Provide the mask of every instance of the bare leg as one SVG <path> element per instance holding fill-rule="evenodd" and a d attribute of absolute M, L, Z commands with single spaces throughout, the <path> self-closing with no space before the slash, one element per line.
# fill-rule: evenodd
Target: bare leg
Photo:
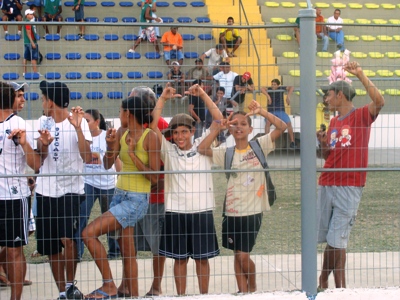
<path fill-rule="evenodd" d="M 83 36 L 85 33 L 85 28 L 82 24 L 82 26 L 80 26 L 80 32 Z M 84 20 L 80 21 L 83 22 L 84 22 Z"/>
<path fill-rule="evenodd" d="M 134 227 L 127 227 L 121 231 L 121 236 L 118 241 L 123 259 L 123 269 L 124 279 L 130 295 L 133 297 L 137 297 L 139 293 L 138 288 L 138 269 L 136 257 L 136 252 L 134 242 Z"/>
<path fill-rule="evenodd" d="M 135 42 L 133 47 L 131 49 L 135 50 L 139 45 L 141 43 L 142 39 L 140 38 L 138 38 Z"/>
<path fill-rule="evenodd" d="M 234 254 L 235 255 L 234 264 L 235 274 L 237 281 L 239 291 L 243 293 L 251 292 L 255 292 L 257 288 L 256 283 L 256 270 L 254 262 L 250 259 L 250 253 L 243 252 L 239 251 L 235 251 Z"/>
<path fill-rule="evenodd" d="M 290 121 L 289 123 L 288 121 L 287 126 L 288 134 L 291 142 L 294 142 L 294 137 L 293 128 Z"/>
<path fill-rule="evenodd" d="M 26 63 L 27 65 L 27 61 L 25 58 L 23 61 L 23 73 L 26 73 L 26 67 L 27 69 Z"/>
<path fill-rule="evenodd" d="M 208 259 L 202 259 L 200 260 L 195 260 L 196 266 L 196 273 L 198 278 L 199 288 L 201 294 L 207 294 L 208 292 L 209 286 L 210 272 L 210 268 Z"/>
<path fill-rule="evenodd" d="M 177 291 L 178 295 L 184 295 L 186 291 L 186 283 L 187 277 L 186 279 L 187 273 L 187 267 L 188 259 L 175 259 L 174 266 L 174 274 Z"/>
<path fill-rule="evenodd" d="M 62 252 L 59 253 L 51 255 L 48 256 L 53 277 L 55 281 L 58 288 L 59 292 L 64 292 L 65 290 L 66 283 L 65 276 L 65 263 L 64 256 Z"/>
<path fill-rule="evenodd" d="M 235 56 L 234 53 L 238 48 L 242 42 L 242 41 L 241 37 L 238 37 L 234 46 L 231 53 L 232 53 L 233 56 Z"/>
<path fill-rule="evenodd" d="M 31 61 L 32 65 L 32 69 L 34 73 L 37 73 L 37 61 L 35 60 L 33 60 Z"/>
<path fill-rule="evenodd" d="M 323 289 L 328 288 L 328 279 L 331 272 L 333 271 L 334 273 L 335 284 L 336 288 L 346 288 L 345 275 L 346 250 L 345 249 L 334 248 L 328 245 L 327 245 L 324 252 L 323 260 L 323 264 L 321 274 L 319 278 L 319 287 Z"/>
<path fill-rule="evenodd" d="M 23 253 L 23 247 L 18 247 L 14 248 L 6 248 L 6 258 L 8 263 L 6 265 L 8 277 L 11 283 L 11 300 L 17 300 L 21 299 L 24 279 L 26 274 L 26 262 L 25 257 Z"/>
<path fill-rule="evenodd" d="M 157 255 L 153 255 L 153 271 L 154 277 L 152 285 L 148 293 L 148 294 L 155 295 L 161 295 L 162 291 L 161 284 L 164 271 L 164 267 L 166 258 L 163 256 Z"/>
<path fill-rule="evenodd" d="M 65 264 L 66 278 L 66 282 L 71 283 L 74 281 L 76 272 L 77 262 L 77 250 L 75 241 L 71 239 L 67 238 L 62 238 L 61 241 L 63 243 L 64 247 L 64 258 Z"/>

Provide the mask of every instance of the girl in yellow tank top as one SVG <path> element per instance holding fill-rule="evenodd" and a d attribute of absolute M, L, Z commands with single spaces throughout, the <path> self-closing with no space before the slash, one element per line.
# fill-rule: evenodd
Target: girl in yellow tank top
<path fill-rule="evenodd" d="M 147 128 L 152 121 L 151 112 L 155 104 L 138 97 L 130 97 L 123 101 L 120 110 L 121 129 L 108 129 L 106 134 L 107 150 L 103 162 L 107 170 L 114 164 L 115 159 L 119 157 L 123 163 L 122 173 L 118 179 L 117 185 L 109 211 L 100 216 L 87 226 L 82 233 L 82 237 L 102 275 L 103 283 L 100 288 L 87 295 L 90 298 L 97 298 L 101 296 L 113 297 L 117 295 L 118 290 L 114 282 L 109 264 L 107 260 L 107 253 L 98 237 L 109 232 L 114 232 L 118 239 L 123 259 L 123 284 L 128 287 L 130 296 L 138 296 L 138 275 L 134 239 L 134 227 L 137 221 L 143 218 L 147 211 L 151 184 L 157 183 L 159 174 L 141 174 L 140 172 L 158 171 L 160 167 L 160 142 L 155 132 Z"/>

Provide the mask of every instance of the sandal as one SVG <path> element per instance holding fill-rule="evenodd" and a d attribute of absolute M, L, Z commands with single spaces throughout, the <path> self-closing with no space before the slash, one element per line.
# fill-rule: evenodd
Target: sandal
<path fill-rule="evenodd" d="M 24 286 L 28 286 L 32 285 L 32 281 L 28 280 L 24 280 L 23 284 Z"/>

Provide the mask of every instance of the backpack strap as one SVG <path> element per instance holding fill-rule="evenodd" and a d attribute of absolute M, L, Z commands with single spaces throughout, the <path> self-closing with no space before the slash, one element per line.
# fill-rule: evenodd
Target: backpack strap
<path fill-rule="evenodd" d="M 251 148 L 254 152 L 256 156 L 260 162 L 264 169 L 268 169 L 268 164 L 267 164 L 265 156 L 262 150 L 258 140 L 252 140 L 248 142 Z"/>
<path fill-rule="evenodd" d="M 233 145 L 232 147 L 228 147 L 226 150 L 225 156 L 225 160 L 224 169 L 229 171 L 230 169 L 231 171 L 231 165 L 232 165 L 235 148 Z M 225 172 L 227 180 L 229 180 L 231 173 L 229 172 Z"/>

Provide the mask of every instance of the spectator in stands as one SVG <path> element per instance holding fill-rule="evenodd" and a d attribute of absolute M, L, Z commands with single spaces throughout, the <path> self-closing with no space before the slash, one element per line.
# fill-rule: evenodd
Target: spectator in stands
<path fill-rule="evenodd" d="M 211 90 L 211 85 L 209 84 L 205 84 L 207 80 L 212 80 L 212 76 L 211 76 L 208 71 L 206 67 L 205 69 L 203 65 L 203 61 L 201 58 L 197 58 L 195 61 L 196 66 L 190 69 L 187 73 L 186 79 L 189 80 L 201 79 L 203 82 L 203 89 L 208 93 L 206 94 L 210 94 Z M 186 86 L 189 88 L 191 84 L 192 83 L 186 82 Z"/>
<path fill-rule="evenodd" d="M 173 67 L 168 71 L 167 76 L 169 81 L 170 79 L 171 86 L 177 90 L 181 95 L 183 95 L 185 91 L 185 76 L 184 72 L 181 71 L 181 67 L 179 63 L 180 62 L 175 61 L 171 63 L 171 67 Z"/>
<path fill-rule="evenodd" d="M 208 65 L 209 73 L 213 75 L 214 75 L 219 72 L 218 64 L 222 62 L 230 62 L 230 60 L 227 53 L 224 48 L 225 47 L 221 44 L 217 44 L 215 48 L 212 48 L 207 51 L 200 56 L 200 59 L 204 62 L 205 58 L 208 58 Z"/>
<path fill-rule="evenodd" d="M 34 11 L 38 13 L 34 16 L 37 17 L 36 21 L 41 21 L 42 19 L 42 11 L 43 1 L 41 0 L 34 0 L 33 2 L 29 2 L 32 4 L 28 8 Z"/>
<path fill-rule="evenodd" d="M 106 139 L 106 123 L 102 114 L 96 109 L 89 109 L 85 111 L 84 117 L 88 123 L 89 129 L 93 139 L 90 147 L 92 155 L 91 161 L 85 164 L 84 173 L 104 173 L 104 175 L 88 175 L 84 176 L 84 187 L 86 198 L 80 205 L 80 211 L 79 228 L 76 233 L 78 256 L 78 260 L 81 261 L 84 250 L 84 245 L 81 236 L 82 231 L 87 225 L 94 203 L 98 198 L 102 214 L 109 210 L 110 205 L 115 189 L 115 175 L 107 175 L 108 170 L 105 170 L 103 164 L 103 158 L 107 150 Z M 120 257 L 120 249 L 117 241 L 109 235 L 107 235 L 108 247 L 108 253 L 107 258 L 114 259 Z M 121 162 L 117 158 L 115 164 L 110 168 L 110 172 L 121 171 Z"/>
<path fill-rule="evenodd" d="M 122 174 L 118 176 L 116 188 L 109 211 L 104 213 L 88 225 L 82 233 L 82 237 L 96 264 L 102 276 L 102 286 L 89 294 L 85 298 L 101 298 L 105 299 L 117 298 L 118 293 L 108 261 L 105 249 L 98 237 L 104 234 L 113 232 L 119 243 L 123 260 L 123 279 L 130 297 L 138 297 L 139 292 L 138 285 L 138 271 L 134 239 L 134 230 L 136 223 L 144 217 L 148 209 L 148 204 L 151 185 L 157 183 L 159 176 L 154 172 L 160 170 L 160 145 L 159 140 L 155 132 L 148 128 L 148 124 L 152 122 L 151 112 L 154 107 L 153 103 L 135 96 L 123 100 L 120 109 L 120 115 L 121 127 L 117 130 L 113 128 L 108 129 L 106 137 L 107 147 L 103 162 L 106 170 L 112 167 L 118 155 L 122 162 Z M 145 175 L 139 172 L 150 172 Z"/>
<path fill-rule="evenodd" d="M 152 0 L 152 3 L 150 5 L 152 14 L 151 15 L 154 19 L 153 18 L 152 23 L 158 23 L 159 21 L 155 20 L 158 18 L 156 14 L 157 8 L 156 0 Z M 157 38 L 161 39 L 160 30 L 158 26 L 154 27 L 154 28 Z M 148 0 L 141 0 L 141 5 L 143 6 L 146 2 Z"/>
<path fill-rule="evenodd" d="M 11 294 L 10 299 L 17 300 L 21 299 L 26 271 L 26 260 L 23 250 L 23 246 L 28 244 L 28 224 L 31 192 L 28 185 L 26 178 L 14 177 L 2 177 L 0 181 L 0 229 L 0 247 L 2 247 L 0 255 L 0 264 L 5 266 L 6 273 L 1 274 L 2 280 L 11 285 Z M 0 161 L 0 175 L 16 175 L 25 174 L 26 164 L 36 172 L 40 169 L 40 157 L 33 149 L 33 139 L 29 133 L 33 131 L 28 124 L 21 118 L 14 114 L 13 106 L 15 99 L 15 92 L 12 86 L 0 81 L 0 130 L 3 136 L 1 152 L 2 158 Z"/>
<path fill-rule="evenodd" d="M 1 9 L 3 14 L 2 19 L 3 22 L 10 21 L 21 21 L 23 20 L 21 10 L 22 12 L 22 5 L 21 0 L 3 0 L 1 4 Z M 8 29 L 8 25 L 3 25 L 3 27 L 5 34 L 6 38 L 9 34 Z M 18 25 L 18 35 L 21 36 L 21 33 L 22 25 Z"/>
<path fill-rule="evenodd" d="M 339 112 L 337 116 L 331 119 L 328 131 L 318 130 L 317 135 L 321 148 L 317 152 L 318 157 L 325 159 L 324 169 L 345 169 L 345 171 L 322 172 L 319 179 L 317 206 L 318 243 L 327 243 L 323 257 L 323 263 L 319 281 L 319 289 L 328 289 L 328 278 L 332 271 L 336 288 L 346 288 L 345 270 L 346 262 L 346 250 L 351 230 L 354 224 L 366 179 L 367 172 L 349 169 L 366 169 L 368 165 L 368 149 L 371 126 L 378 116 L 385 103 L 384 98 L 372 81 L 367 77 L 359 64 L 354 61 L 347 63 L 344 67 L 346 71 L 356 76 L 359 81 L 364 87 L 371 101 L 362 107 L 356 109 L 352 101 L 356 94 L 354 87 L 344 80 L 334 82 L 329 86 L 327 100 L 330 110 Z"/>
<path fill-rule="evenodd" d="M 201 98 L 195 95 L 189 95 L 189 100 L 188 111 L 191 117 L 196 121 L 195 128 L 194 139 L 198 138 L 198 137 L 202 136 L 203 132 L 205 128 L 206 112 L 206 108 L 204 103 L 201 99 Z M 192 86 L 194 85 L 198 85 L 202 88 L 203 87 L 201 79 L 197 79 L 193 81 Z"/>
<path fill-rule="evenodd" d="M 62 15 L 61 17 L 62 9 L 62 4 L 61 0 L 45 0 L 44 5 L 44 12 L 43 21 L 50 22 L 48 21 L 53 21 L 62 22 L 63 20 Z M 45 34 L 44 39 L 45 39 L 47 34 L 49 34 L 49 30 L 47 25 L 44 25 L 45 30 Z M 57 25 L 57 34 L 60 35 L 61 25 Z"/>
<path fill-rule="evenodd" d="M 170 66 L 170 60 L 172 59 L 176 59 L 179 63 L 181 66 L 183 63 L 183 57 L 184 57 L 182 52 L 183 46 L 183 41 L 182 36 L 176 31 L 178 31 L 178 27 L 174 26 L 170 28 L 170 31 L 164 33 L 162 37 L 161 42 L 163 44 L 164 48 L 164 55 L 166 62 L 167 65 Z"/>
<path fill-rule="evenodd" d="M 218 81 L 220 86 L 225 88 L 225 98 L 229 101 L 230 105 L 232 105 L 232 103 L 230 103 L 230 100 L 232 96 L 232 92 L 234 84 L 234 80 L 235 78 L 238 74 L 234 72 L 231 71 L 231 67 L 229 63 L 225 62 L 220 63 L 220 65 L 222 69 L 222 71 L 213 76 L 214 80 Z"/>
<path fill-rule="evenodd" d="M 238 48 L 242 42 L 242 38 L 239 35 L 239 30 L 235 28 L 232 27 L 234 23 L 234 21 L 233 17 L 228 17 L 227 22 L 228 28 L 224 29 L 221 30 L 219 37 L 219 43 L 223 45 L 229 57 L 237 57 L 234 53 Z M 228 48 L 232 48 L 231 52 L 228 51 Z"/>
<path fill-rule="evenodd" d="M 24 49 L 23 72 L 24 77 L 27 70 L 27 61 L 31 62 L 33 72 L 38 73 L 37 67 L 37 63 L 39 58 L 39 47 L 36 38 L 36 26 L 28 24 L 23 26 L 24 42 Z M 34 19 L 34 11 L 29 9 L 25 10 L 25 17 L 24 21 L 30 21 Z M 40 72 L 38 76 L 41 76 Z"/>
<path fill-rule="evenodd" d="M 248 92 L 253 92 L 254 90 L 254 85 L 251 77 L 251 73 L 250 72 L 246 72 L 242 74 L 244 75 L 237 75 L 234 80 L 233 84 L 232 97 L 238 92 L 240 92 L 238 96 L 237 95 L 235 99 L 231 99 L 231 103 L 233 107 L 237 107 L 237 111 L 243 111 L 244 107 L 245 95 Z"/>
<path fill-rule="evenodd" d="M 192 172 L 199 170 L 199 166 L 202 170 L 211 170 L 211 160 L 204 156 L 199 154 L 197 148 L 207 134 L 191 142 L 195 129 L 195 120 L 187 114 L 178 114 L 173 117 L 163 135 L 156 127 L 166 101 L 175 97 L 175 90 L 167 85 L 157 103 L 156 107 L 153 111 L 154 120 L 151 124 L 151 128 L 156 131 L 161 143 L 161 158 L 164 163 L 165 171 L 175 171 L 165 174 L 165 220 L 159 253 L 174 260 L 174 277 L 178 295 L 186 294 L 187 270 L 187 265 L 190 257 L 195 261 L 200 294 L 208 293 L 210 274 L 209 259 L 219 255 L 218 243 L 215 230 L 213 212 L 215 206 L 212 173 Z M 221 113 L 207 94 L 199 85 L 193 85 L 189 90 L 190 95 L 198 97 L 204 102 L 216 120 L 222 120 Z M 172 137 L 172 142 L 167 141 L 167 137 Z M 188 224 L 184 226 L 179 224 Z"/>
<path fill-rule="evenodd" d="M 290 106 L 290 98 L 293 92 L 294 87 L 290 86 L 280 86 L 281 82 L 277 79 L 273 79 L 271 82 L 271 87 L 261 87 L 261 92 L 267 96 L 268 102 L 268 112 L 269 112 L 285 122 L 286 123 L 290 140 L 290 145 L 288 146 L 292 149 L 297 149 L 294 138 L 293 128 L 289 116 L 285 113 L 284 95 L 287 91 L 286 103 Z M 270 129 L 270 123 L 266 119 L 265 133 L 269 133 Z"/>
<path fill-rule="evenodd" d="M 230 173 L 226 189 L 226 196 L 223 208 L 222 237 L 223 247 L 232 250 L 234 255 L 234 270 L 239 293 L 252 293 L 257 290 L 256 275 L 256 266 L 250 255 L 255 244 L 258 233 L 261 227 L 263 212 L 270 209 L 265 176 L 264 172 L 259 172 L 263 167 L 249 144 L 249 135 L 252 131 L 251 118 L 245 113 L 240 111 L 232 114 L 227 121 L 214 122 L 210 128 L 211 132 L 198 147 L 198 151 L 202 154 L 212 157 L 213 163 L 226 170 L 225 158 L 227 154 L 227 146 L 225 145 L 211 149 L 211 145 L 221 130 L 228 128 L 235 141 L 233 157 L 229 169 L 244 170 L 255 170 L 250 172 L 242 172 Z M 259 103 L 253 100 L 248 107 L 252 114 L 258 114 L 265 118 L 275 126 L 275 130 L 258 138 L 256 138 L 265 157 L 275 149 L 275 142 L 286 129 L 285 123 L 274 115 L 261 108 Z"/>
<path fill-rule="evenodd" d="M 85 22 L 84 17 L 84 6 L 85 0 L 74 0 L 74 5 L 72 9 L 75 13 L 75 22 Z M 82 26 L 79 26 L 80 33 L 77 35 L 82 39 L 83 39 L 85 34 L 85 28 L 82 24 Z"/>
<path fill-rule="evenodd" d="M 135 53 L 135 50 L 142 41 L 147 39 L 149 42 L 154 44 L 156 52 L 160 53 L 160 55 L 164 55 L 160 51 L 160 50 L 157 37 L 156 32 L 153 26 L 149 26 L 145 27 L 140 27 L 139 32 L 139 36 L 134 45 L 128 52 Z M 146 0 L 142 5 L 140 17 L 140 22 L 145 23 L 149 23 L 152 21 L 161 22 L 161 18 L 153 17 L 151 10 L 152 9 L 151 5 L 153 0 Z"/>
<path fill-rule="evenodd" d="M 40 128 L 39 133 L 43 134 L 47 132 L 51 139 L 50 143 L 44 141 L 35 133 L 37 140 L 37 151 L 41 155 L 42 163 L 40 174 L 52 174 L 48 177 L 38 176 L 36 184 L 37 214 L 36 222 L 37 226 L 37 249 L 40 254 L 48 256 L 53 276 L 59 292 L 60 299 L 66 299 L 67 295 L 83 296 L 75 285 L 75 277 L 77 262 L 76 242 L 74 238 L 79 220 L 79 207 L 81 202 L 85 200 L 83 176 L 77 175 L 83 173 L 84 163 L 89 163 L 92 159 L 90 145 L 92 138 L 86 119 L 83 118 L 84 112 L 80 106 L 73 107 L 69 113 L 68 108 L 70 96 L 69 89 L 66 84 L 59 82 L 50 83 L 42 80 L 40 87 L 42 94 L 42 103 L 44 114 L 39 120 Z M 59 176 L 60 173 L 64 174 L 68 173 L 67 177 Z"/>
<path fill-rule="evenodd" d="M 342 52 L 345 50 L 344 41 L 344 33 L 342 29 L 343 19 L 340 17 L 341 11 L 340 9 L 335 9 L 334 14 L 334 15 L 328 18 L 328 23 L 334 23 L 338 25 L 327 25 L 327 29 L 328 31 L 329 37 L 335 41 L 337 45 L 337 48 L 341 50 Z"/>
<path fill-rule="evenodd" d="M 215 96 L 213 100 L 215 104 L 218 108 L 222 114 L 225 119 L 227 116 L 227 112 L 228 102 L 226 98 L 224 97 L 225 91 L 226 90 L 222 87 L 217 87 L 216 90 Z M 213 121 L 211 113 L 207 109 L 206 115 L 205 128 L 208 129 L 211 125 Z M 221 131 L 217 138 L 217 146 L 218 146 L 226 141 L 225 132 Z"/>
<path fill-rule="evenodd" d="M 328 37 L 326 25 L 317 23 L 325 23 L 325 20 L 321 13 L 321 8 L 316 7 L 316 15 L 317 15 L 315 20 L 317 24 L 316 25 L 316 34 L 318 39 L 322 39 L 323 41 L 323 46 L 322 50 L 323 52 L 327 52 L 328 47 L 329 43 L 329 37 Z"/>

